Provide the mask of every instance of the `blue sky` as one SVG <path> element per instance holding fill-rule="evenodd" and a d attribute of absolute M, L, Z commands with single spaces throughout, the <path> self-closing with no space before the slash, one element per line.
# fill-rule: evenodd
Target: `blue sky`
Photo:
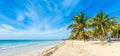
<path fill-rule="evenodd" d="M 0 0 L 0 39 L 62 39 L 67 38 L 70 34 L 70 30 L 66 30 L 67 26 L 74 21 L 71 20 L 71 18 L 82 11 L 87 15 L 89 16 L 93 16 L 97 13 L 102 10 L 103 11 L 111 16 L 118 16 L 116 17 L 120 18 L 120 3 L 119 5 L 120 0 Z M 120 19 L 117 20 L 120 21 Z"/>

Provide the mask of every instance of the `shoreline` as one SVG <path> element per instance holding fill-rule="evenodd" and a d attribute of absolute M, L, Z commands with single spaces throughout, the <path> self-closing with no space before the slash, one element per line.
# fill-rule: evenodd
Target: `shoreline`
<path fill-rule="evenodd" d="M 64 41 L 63 43 L 53 47 L 47 50 L 43 51 L 41 55 L 38 56 L 120 56 L 120 41 L 113 41 L 112 43 L 108 43 L 104 45 L 102 45 L 100 41 L 88 41 L 88 42 L 73 40 L 66 40 L 68 41 Z M 73 42 L 73 46 L 72 44 Z"/>
<path fill-rule="evenodd" d="M 49 56 L 53 54 L 56 50 L 64 45 L 64 43 L 60 43 L 60 44 L 54 46 L 50 48 L 48 48 L 45 50 L 41 52 L 39 56 Z"/>
<path fill-rule="evenodd" d="M 37 48 L 32 46 L 30 47 L 34 49 L 32 50 L 30 50 L 26 52 L 26 51 L 13 54 L 10 54 L 10 52 L 6 53 L 8 55 L 3 55 L 2 52 L 0 56 L 120 56 L 120 41 L 113 41 L 112 43 L 108 43 L 104 45 L 101 45 L 103 44 L 99 41 L 85 41 L 87 42 L 76 40 L 64 40 L 66 41 L 62 41 L 62 42 L 51 45 L 50 45 L 43 47 L 36 47 L 40 49 L 35 49 L 33 48 Z M 15 49 L 18 50 L 14 52 L 21 51 L 19 50 Z M 25 49 L 24 47 L 23 49 Z"/>
<path fill-rule="evenodd" d="M 16 48 L 11 48 L 4 50 L 0 50 L 0 56 L 37 56 L 43 51 L 51 48 L 63 42 L 64 41 L 59 41 L 55 42 L 49 42 L 51 43 L 47 42 L 46 41 L 46 45 L 45 43 L 44 45 L 40 43 L 41 44 L 36 43 L 38 44 L 31 44 L 33 45 L 29 44 L 31 45 L 22 46 L 18 46 L 17 48 L 15 47 Z M 18 47 L 19 47 L 20 48 L 18 48 Z"/>
<path fill-rule="evenodd" d="M 59 44 L 53 44 L 55 45 L 50 45 L 45 47 L 41 49 L 31 51 L 27 53 L 27 52 L 23 54 L 17 56 L 42 56 L 40 54 L 46 50 L 52 49 L 51 48 L 56 46 L 57 45 Z"/>

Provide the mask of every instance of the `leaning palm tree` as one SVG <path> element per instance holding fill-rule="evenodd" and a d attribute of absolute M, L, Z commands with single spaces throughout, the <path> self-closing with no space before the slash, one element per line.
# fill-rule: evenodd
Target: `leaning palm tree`
<path fill-rule="evenodd" d="M 88 19 L 88 17 L 85 17 L 85 14 L 81 12 L 81 13 L 74 17 L 73 17 L 72 21 L 73 19 L 74 23 L 70 24 L 67 29 L 71 29 L 70 28 L 72 29 L 72 34 L 71 35 L 73 36 L 72 39 L 82 39 L 84 35 L 83 32 L 84 32 L 84 28 L 87 27 L 88 27 L 87 21 Z M 79 37 L 79 35 L 80 35 L 80 36 Z"/>
<path fill-rule="evenodd" d="M 97 35 L 97 38 L 99 38 L 101 40 L 103 38 L 106 37 L 107 33 L 109 32 L 105 30 L 111 29 L 113 25 L 114 26 L 115 25 L 115 19 L 116 19 L 116 17 L 109 17 L 107 14 L 104 13 L 102 11 L 96 15 L 95 17 L 91 18 L 91 20 L 90 21 L 92 24 L 91 25 L 94 30 L 97 31 L 97 34 L 96 35 Z M 110 31 L 110 30 L 109 31 Z"/>

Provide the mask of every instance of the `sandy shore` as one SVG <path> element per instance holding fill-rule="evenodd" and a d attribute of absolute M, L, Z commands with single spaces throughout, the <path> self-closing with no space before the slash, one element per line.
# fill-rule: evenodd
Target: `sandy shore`
<path fill-rule="evenodd" d="M 7 53 L 4 53 L 2 50 L 2 54 L 0 51 L 0 56 L 120 56 L 120 42 L 116 41 L 118 42 L 113 41 L 115 42 L 104 44 L 106 45 L 102 45 L 101 42 L 97 41 L 88 41 L 88 42 L 73 40 L 75 41 L 70 40 L 66 40 L 68 41 L 65 41 L 62 43 L 49 46 L 42 48 L 42 49 L 38 46 L 30 46 L 32 47 L 28 49 L 32 49 L 30 50 L 28 50 L 23 52 L 23 50 L 24 49 L 24 50 L 28 48 L 25 47 L 26 48 L 22 48 L 20 49 L 22 50 L 18 49 L 17 51 L 17 49 L 10 51 L 12 50 L 8 51 L 7 49 Z M 13 51 L 14 53 L 14 54 L 12 53 Z"/>
<path fill-rule="evenodd" d="M 46 50 L 42 52 L 41 53 L 39 56 L 120 56 L 120 42 L 116 42 L 108 43 L 104 45 L 103 45 L 98 41 L 91 41 L 87 42 L 81 41 L 74 41 L 69 40 L 65 41 L 65 42 L 61 44 L 51 48 L 51 49 Z"/>
<path fill-rule="evenodd" d="M 51 49 L 53 47 L 61 43 L 61 42 L 56 43 L 58 42 L 55 43 L 53 42 L 49 44 L 49 43 L 43 45 L 41 44 L 34 44 L 25 46 L 15 47 L 17 48 L 12 48 L 4 50 L 0 50 L 0 56 L 38 56 L 45 50 Z"/>

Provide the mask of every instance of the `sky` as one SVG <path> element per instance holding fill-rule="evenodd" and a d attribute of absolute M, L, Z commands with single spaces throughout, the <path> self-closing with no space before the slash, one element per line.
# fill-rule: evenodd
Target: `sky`
<path fill-rule="evenodd" d="M 87 15 L 91 17 L 92 16 L 93 16 L 97 13 L 101 11 L 105 12 L 105 13 L 110 15 L 108 16 L 115 16 L 119 18 L 120 18 L 120 0 L 0 0 L 0 39 L 8 39 L 6 40 L 12 39 L 16 39 L 20 40 L 23 39 L 27 40 L 32 39 L 38 40 L 49 39 L 67 39 L 70 34 L 70 30 L 66 30 L 67 26 L 74 22 L 71 19 L 76 15 L 81 12 L 83 12 Z M 118 19 L 118 23 L 120 20 L 120 19 Z"/>

